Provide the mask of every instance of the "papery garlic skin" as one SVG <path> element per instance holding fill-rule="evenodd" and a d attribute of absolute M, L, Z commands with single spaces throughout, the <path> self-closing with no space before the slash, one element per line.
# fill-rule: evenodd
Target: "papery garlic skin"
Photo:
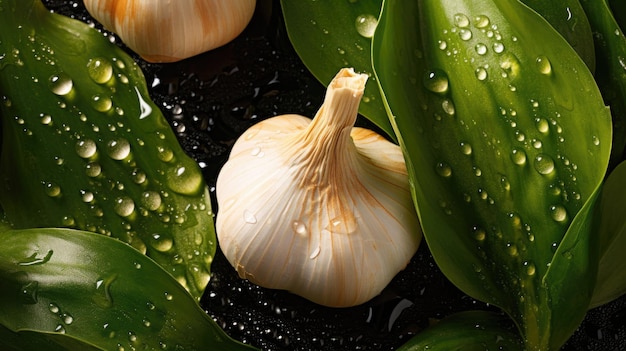
<path fill-rule="evenodd" d="M 361 128 L 353 128 L 367 75 L 357 74 L 351 69 L 343 69 L 330 84 L 323 104 L 313 121 L 299 115 L 287 115 L 270 118 L 251 127 L 234 144 L 229 159 L 220 172 L 216 186 L 218 209 L 216 224 L 219 246 L 241 277 L 261 286 L 291 291 L 321 305 L 343 307 L 361 304 L 378 295 L 394 276 L 405 267 L 416 251 L 422 235 L 410 192 L 406 168 L 400 148 L 374 132 Z"/>
<path fill-rule="evenodd" d="M 174 62 L 220 47 L 237 37 L 245 28 L 251 19 L 256 5 L 256 0 L 83 0 L 88 12 L 107 29 L 117 34 L 127 46 L 149 62 Z"/>

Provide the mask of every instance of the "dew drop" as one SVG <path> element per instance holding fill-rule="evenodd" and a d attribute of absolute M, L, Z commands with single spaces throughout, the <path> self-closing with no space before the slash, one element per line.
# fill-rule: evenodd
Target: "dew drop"
<path fill-rule="evenodd" d="M 44 185 L 44 190 L 46 194 L 50 197 L 60 197 L 62 192 L 60 186 L 55 183 L 49 182 L 45 182 Z"/>
<path fill-rule="evenodd" d="M 462 28 L 468 27 L 470 23 L 470 21 L 468 17 L 464 14 L 460 13 L 458 13 L 454 15 L 454 22 L 455 26 Z"/>
<path fill-rule="evenodd" d="M 61 320 L 67 325 L 68 325 L 72 324 L 74 320 L 72 315 L 71 317 L 71 315 L 67 313 L 64 313 L 60 315 Z"/>
<path fill-rule="evenodd" d="M 358 33 L 362 36 L 366 38 L 372 38 L 377 27 L 378 21 L 373 15 L 368 14 L 358 15 L 355 22 L 355 26 Z"/>
<path fill-rule="evenodd" d="M 516 149 L 513 149 L 511 157 L 513 162 L 517 165 L 523 166 L 526 162 L 526 154 L 523 149 L 518 148 L 514 148 Z"/>
<path fill-rule="evenodd" d="M 111 63 L 107 59 L 101 58 L 93 58 L 88 61 L 87 68 L 88 74 L 91 79 L 96 83 L 103 84 L 109 81 L 112 77 L 113 73 L 113 69 Z"/>
<path fill-rule="evenodd" d="M 523 265 L 525 268 L 526 273 L 528 276 L 532 276 L 536 273 L 536 269 L 534 264 L 532 262 L 528 261 L 524 261 L 523 264 Z"/>
<path fill-rule="evenodd" d="M 169 162 L 173 160 L 174 158 L 174 154 L 171 148 L 159 146 L 157 149 L 159 159 L 164 162 Z"/>
<path fill-rule="evenodd" d="M 147 175 L 142 171 L 138 169 L 134 169 L 131 173 L 132 178 L 135 183 L 138 184 L 142 184 L 146 181 L 147 177 Z"/>
<path fill-rule="evenodd" d="M 112 140 L 107 143 L 107 152 L 108 156 L 115 160 L 122 160 L 126 158 L 130 155 L 130 148 L 131 150 L 130 144 L 127 139 L 122 138 L 118 138 Z"/>
<path fill-rule="evenodd" d="M 536 58 L 536 66 L 539 72 L 546 75 L 550 74 L 552 70 L 551 68 L 551 64 L 549 60 L 546 56 L 541 55 Z"/>
<path fill-rule="evenodd" d="M 81 194 L 81 198 L 83 202 L 88 203 L 92 202 L 94 199 L 94 195 L 92 192 L 88 191 L 81 190 L 80 192 Z"/>
<path fill-rule="evenodd" d="M 474 21 L 474 25 L 475 27 L 480 29 L 488 27 L 490 23 L 490 21 L 488 17 L 484 15 L 479 15 L 475 17 Z"/>
<path fill-rule="evenodd" d="M 567 211 L 564 206 L 558 205 L 553 205 L 551 206 L 550 207 L 550 213 L 553 220 L 560 223 L 566 222 L 568 217 L 567 212 Z"/>
<path fill-rule="evenodd" d="M 469 143 L 463 142 L 461 142 L 460 145 L 461 152 L 465 155 L 471 155 L 473 150 L 472 151 L 472 147 Z"/>
<path fill-rule="evenodd" d="M 314 259 L 318 257 L 320 253 L 321 249 L 318 245 L 310 255 L 309 257 L 310 259 Z"/>
<path fill-rule="evenodd" d="M 171 190 L 177 193 L 185 195 L 191 195 L 196 193 L 202 189 L 203 180 L 201 172 L 194 171 L 196 169 L 180 164 L 176 166 L 168 168 L 166 175 L 167 184 Z"/>
<path fill-rule="evenodd" d="M 504 50 L 504 45 L 500 42 L 495 42 L 492 47 L 492 48 L 494 52 L 499 54 L 503 52 Z"/>
<path fill-rule="evenodd" d="M 45 125 L 50 125 L 52 122 L 52 117 L 48 114 L 41 114 L 40 117 L 40 122 Z"/>
<path fill-rule="evenodd" d="M 592 138 L 592 141 L 595 146 L 599 146 L 600 145 L 600 141 L 598 137 L 594 135 Z"/>
<path fill-rule="evenodd" d="M 69 94 L 72 90 L 73 86 L 73 82 L 71 78 L 67 74 L 63 73 L 59 73 L 59 74 L 51 76 L 49 79 L 49 86 L 52 92 L 57 95 L 62 96 Z"/>
<path fill-rule="evenodd" d="M 142 193 L 141 198 L 141 205 L 147 209 L 151 211 L 155 211 L 156 210 L 160 207 L 162 203 L 162 199 L 159 193 L 155 191 L 146 191 Z"/>
<path fill-rule="evenodd" d="M 547 175 L 552 173 L 553 172 L 555 167 L 554 162 L 550 156 L 544 154 L 540 154 L 535 157 L 534 166 L 537 172 L 538 172 L 543 175 Z"/>
<path fill-rule="evenodd" d="M 484 55 L 486 54 L 488 50 L 486 45 L 482 43 L 480 43 L 475 46 L 475 51 L 480 55 Z"/>
<path fill-rule="evenodd" d="M 466 41 L 470 40 L 472 37 L 472 31 L 468 29 L 463 29 L 459 30 L 459 37 L 462 39 L 460 40 Z"/>
<path fill-rule="evenodd" d="M 442 108 L 446 114 L 450 115 L 451 116 L 455 114 L 455 108 L 454 104 L 451 100 L 447 99 L 444 99 L 442 103 Z"/>
<path fill-rule="evenodd" d="M 447 163 L 443 162 L 438 162 L 435 168 L 437 173 L 438 174 L 443 177 L 450 177 L 452 174 L 452 169 Z"/>
<path fill-rule="evenodd" d="M 111 98 L 100 94 L 95 94 L 97 95 L 92 96 L 91 100 L 93 108 L 96 110 L 100 112 L 106 112 L 110 110 L 112 108 L 113 104 Z"/>
<path fill-rule="evenodd" d="M 500 184 L 501 186 L 504 191 L 510 191 L 511 187 L 511 185 L 507 177 L 503 175 L 501 175 L 500 180 Z"/>
<path fill-rule="evenodd" d="M 519 256 L 518 255 L 518 249 L 516 245 L 510 242 L 506 244 L 506 250 L 509 255 L 513 257 Z"/>
<path fill-rule="evenodd" d="M 255 224 L 257 223 L 257 219 L 256 216 L 252 212 L 248 210 L 244 210 L 243 214 L 243 218 L 245 222 L 251 224 Z"/>
<path fill-rule="evenodd" d="M 449 84 L 448 77 L 446 73 L 440 70 L 435 70 L 430 72 L 425 76 L 424 80 L 424 84 L 425 88 L 432 92 L 437 93 L 444 93 L 448 90 Z"/>
<path fill-rule="evenodd" d="M 308 232 L 308 230 L 306 226 L 303 222 L 299 221 L 294 221 L 292 224 L 292 228 L 295 233 L 301 235 L 306 235 Z"/>
<path fill-rule="evenodd" d="M 120 197 L 115 200 L 114 209 L 114 210 L 119 216 L 123 217 L 127 217 L 131 215 L 134 211 L 135 205 L 134 201 L 130 198 L 125 196 L 124 197 Z"/>
<path fill-rule="evenodd" d="M 474 228 L 473 235 L 474 233 L 474 238 L 478 241 L 484 241 L 486 238 L 486 232 L 484 229 L 480 228 Z"/>
<path fill-rule="evenodd" d="M 547 134 L 549 131 L 549 124 L 547 120 L 543 118 L 540 118 L 536 119 L 536 127 L 538 131 L 544 134 Z"/>
<path fill-rule="evenodd" d="M 439 40 L 438 42 L 438 46 L 441 51 L 446 50 L 447 46 L 447 42 L 444 40 Z"/>
<path fill-rule="evenodd" d="M 59 313 L 60 309 L 57 304 L 53 303 L 49 303 L 48 307 L 49 311 L 55 314 Z"/>
<path fill-rule="evenodd" d="M 89 139 L 83 139 L 85 140 L 81 140 L 77 141 L 75 148 L 77 154 L 82 158 L 90 158 L 96 154 L 97 148 L 96 144 L 93 140 Z"/>
<path fill-rule="evenodd" d="M 158 233 L 153 233 L 151 236 L 151 240 L 150 242 L 151 246 L 157 250 L 157 251 L 164 252 L 169 251 L 173 246 L 173 242 L 172 238 L 167 235 Z"/>
<path fill-rule="evenodd" d="M 480 67 L 475 70 L 475 75 L 478 80 L 483 81 L 488 77 L 488 74 L 486 69 L 482 67 Z"/>

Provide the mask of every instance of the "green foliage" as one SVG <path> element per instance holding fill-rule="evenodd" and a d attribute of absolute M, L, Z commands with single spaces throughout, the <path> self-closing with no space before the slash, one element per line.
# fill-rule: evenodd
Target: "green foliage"
<path fill-rule="evenodd" d="M 1 349 L 30 350 L 78 350 L 166 349 L 185 350 L 249 350 L 253 349 L 229 338 L 199 306 L 193 297 L 170 275 L 152 260 L 121 241 L 94 233 L 69 229 L 25 229 L 0 232 L 3 248 L 0 254 L 0 280 L 2 284 L 0 291 L 0 333 Z"/>
<path fill-rule="evenodd" d="M 183 152 L 171 128 L 156 105 L 149 99 L 145 80 L 140 69 L 132 59 L 100 33 L 86 24 L 48 11 L 38 0 L 16 1 L 0 0 L 0 113 L 2 117 L 2 152 L 0 160 L 0 203 L 9 222 L 16 228 L 45 227 L 68 227 L 91 231 L 119 238 L 157 261 L 198 299 L 208 282 L 210 265 L 215 249 L 215 234 L 207 187 L 197 164 Z"/>

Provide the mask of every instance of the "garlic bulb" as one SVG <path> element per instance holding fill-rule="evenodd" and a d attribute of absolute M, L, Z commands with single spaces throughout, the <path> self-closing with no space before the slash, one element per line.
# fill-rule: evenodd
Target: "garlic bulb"
<path fill-rule="evenodd" d="M 106 28 L 118 35 L 126 45 L 149 62 L 172 62 L 181 60 L 221 46 L 231 41 L 243 31 L 252 17 L 257 0 L 102 0 L 83 0 L 88 12 Z"/>
<path fill-rule="evenodd" d="M 400 270 L 404 268 L 417 249 L 422 235 L 410 193 L 406 168 L 400 148 L 374 132 L 363 128 L 353 128 L 367 77 L 350 69 L 342 69 L 328 87 L 324 102 L 313 120 L 297 115 L 282 115 L 265 120 L 249 128 L 235 143 L 228 160 L 219 174 L 216 187 L 218 206 L 216 225 L 219 244 L 226 257 L 241 277 L 261 286 L 288 290 L 319 304 L 337 307 L 353 306 L 367 301 L 378 294 Z"/>

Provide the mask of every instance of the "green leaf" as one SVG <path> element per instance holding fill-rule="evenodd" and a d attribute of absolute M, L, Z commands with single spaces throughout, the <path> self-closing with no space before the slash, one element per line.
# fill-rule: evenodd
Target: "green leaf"
<path fill-rule="evenodd" d="M 35 350 L 46 340 L 60 348 L 74 349 L 80 343 L 84 349 L 99 348 L 105 350 L 142 349 L 244 350 L 254 349 L 229 338 L 199 306 L 195 300 L 175 279 L 149 258 L 118 240 L 89 232 L 66 229 L 44 229 L 9 230 L 0 234 L 2 245 L 0 252 L 0 324 L 12 331 L 2 330 L 0 334 L 6 337 L 0 343 L 20 350 L 24 347 Z"/>
<path fill-rule="evenodd" d="M 160 110 L 149 98 L 144 76 L 136 63 L 126 54 L 95 29 L 82 22 L 49 12 L 38 0 L 14 1 L 0 0 L 0 114 L 2 118 L 2 152 L 0 160 L 0 204 L 14 228 L 45 227 L 69 227 L 92 231 L 121 239 L 154 259 L 199 299 L 209 279 L 209 268 L 215 249 L 215 234 L 207 187 L 197 164 L 185 154 Z"/>
<path fill-rule="evenodd" d="M 405 344 L 395 351 L 414 351 L 431 350 L 464 351 L 505 350 L 510 351 L 523 350 L 523 344 L 519 335 L 511 323 L 510 319 L 494 313 L 485 311 L 465 311 L 447 317 L 413 337 Z"/>
<path fill-rule="evenodd" d="M 623 30 L 616 21 L 606 0 L 580 0 L 589 20 L 594 34 L 597 60 L 596 80 L 601 90 L 606 103 L 610 106 L 613 119 L 614 132 L 613 141 L 612 164 L 615 165 L 623 160 L 626 146 L 626 38 Z"/>
<path fill-rule="evenodd" d="M 590 71 L 594 72 L 595 68 L 595 54 L 593 36 L 589 22 L 579 0 L 563 0 L 555 1 L 533 0 L 522 0 L 522 2 L 534 10 L 547 20 L 552 26 L 556 30 L 561 34 L 574 49 L 586 64 Z"/>
<path fill-rule="evenodd" d="M 601 258 L 599 264 L 597 281 L 590 307 L 596 307 L 611 301 L 626 293 L 626 275 L 622 273 L 626 271 L 626 262 L 623 251 L 626 246 L 626 189 L 624 185 L 626 181 L 626 163 L 622 161 L 611 173 L 604 184 L 600 204 L 600 230 L 599 228 Z"/>
<path fill-rule="evenodd" d="M 386 1 L 372 44 L 373 65 L 401 146 L 405 153 L 414 197 L 427 242 L 437 263 L 450 280 L 471 296 L 503 308 L 519 327 L 528 350 L 558 349 L 583 319 L 595 279 L 596 247 L 590 236 L 593 202 L 607 167 L 611 143 L 611 120 L 591 73 L 573 49 L 544 19 L 517 0 L 494 1 L 419 1 L 410 4 Z M 567 289 L 575 283 L 578 289 Z"/>
<path fill-rule="evenodd" d="M 282 9 L 289 38 L 299 57 L 316 78 L 325 85 L 328 85 L 337 72 L 343 67 L 353 67 L 357 72 L 370 74 L 372 78 L 368 80 L 359 112 L 385 131 L 390 137 L 394 138 L 394 133 L 387 117 L 373 72 L 371 64 L 371 37 L 376 26 L 381 7 L 382 0 L 362 1 L 335 1 L 331 0 L 315 1 L 281 0 Z"/>

